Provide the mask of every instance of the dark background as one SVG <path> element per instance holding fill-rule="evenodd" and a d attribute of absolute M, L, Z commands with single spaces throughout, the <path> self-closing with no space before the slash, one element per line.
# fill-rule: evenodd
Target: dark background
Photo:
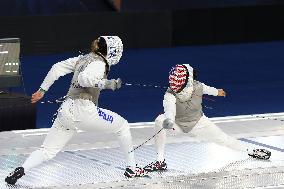
<path fill-rule="evenodd" d="M 86 0 L 82 1 L 76 0 L 2 0 L 0 3 L 0 21 L 1 25 L 0 30 L 0 38 L 11 37 L 20 37 L 21 41 L 23 54 L 53 53 L 74 51 L 80 49 L 86 49 L 89 45 L 90 41 L 100 35 L 108 34 L 111 35 L 119 35 L 123 40 L 126 49 L 133 48 L 137 48 L 170 47 L 180 45 L 213 44 L 220 43 L 266 41 L 283 39 L 284 27 L 282 27 L 284 16 L 284 2 L 273 0 L 239 0 L 235 1 L 229 0 L 225 1 L 203 0 L 179 0 L 175 1 L 169 0 L 125 0 L 121 1 L 121 11 L 119 12 L 114 9 L 109 1 L 103 0 Z"/>

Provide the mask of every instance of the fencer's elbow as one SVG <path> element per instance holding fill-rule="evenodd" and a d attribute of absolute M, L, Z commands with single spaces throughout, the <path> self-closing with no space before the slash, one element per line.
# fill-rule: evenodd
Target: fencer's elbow
<path fill-rule="evenodd" d="M 58 67 L 55 63 L 50 69 L 48 73 L 52 73 L 52 75 L 55 75 L 57 73 Z"/>
<path fill-rule="evenodd" d="M 51 68 L 51 70 L 52 70 L 56 71 L 61 70 L 61 65 L 58 63 L 54 64 Z"/>

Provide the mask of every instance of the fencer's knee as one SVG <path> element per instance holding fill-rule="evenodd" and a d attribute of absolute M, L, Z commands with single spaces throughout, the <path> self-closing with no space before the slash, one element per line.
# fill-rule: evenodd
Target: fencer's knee
<path fill-rule="evenodd" d="M 230 141 L 228 136 L 221 136 L 223 137 L 219 137 L 215 138 L 215 141 L 214 142 L 220 145 L 226 146 L 230 144 L 228 144 L 229 142 Z"/>
<path fill-rule="evenodd" d="M 122 137 L 130 135 L 130 128 L 129 124 L 127 120 L 124 120 L 123 124 L 121 129 L 116 133 L 118 137 Z"/>

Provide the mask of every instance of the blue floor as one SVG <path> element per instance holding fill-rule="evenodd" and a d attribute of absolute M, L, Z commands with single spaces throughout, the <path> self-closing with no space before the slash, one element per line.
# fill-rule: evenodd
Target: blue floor
<path fill-rule="evenodd" d="M 115 78 L 120 77 L 124 81 L 128 83 L 135 83 L 152 84 L 166 86 L 167 82 L 168 72 L 173 65 L 188 63 L 198 70 L 198 79 L 208 85 L 218 88 L 224 88 L 228 95 L 226 98 L 218 97 L 209 97 L 215 100 L 214 102 L 204 99 L 204 105 L 212 108 L 204 108 L 205 113 L 210 117 L 217 116 L 236 115 L 275 112 L 284 112 L 284 105 L 283 98 L 284 88 L 284 41 L 271 42 L 221 45 L 199 46 L 167 48 L 126 50 L 120 63 L 112 68 L 110 78 Z M 163 112 L 162 101 L 165 89 L 125 86 L 118 91 L 103 91 L 101 95 L 99 105 L 104 108 L 110 109 L 118 113 L 124 117 L 130 122 L 153 121 L 157 115 Z M 30 95 L 38 88 L 51 66 L 58 61 L 74 56 L 76 56 L 80 53 L 65 53 L 63 54 L 32 56 L 26 56 L 22 57 L 22 67 L 26 93 Z M 51 119 L 58 106 L 53 104 L 38 104 L 37 127 L 51 127 Z M 44 100 L 55 99 L 65 95 L 68 89 L 70 83 L 71 75 L 59 79 L 51 88 L 46 95 Z M 19 91 L 24 89 L 15 89 Z"/>

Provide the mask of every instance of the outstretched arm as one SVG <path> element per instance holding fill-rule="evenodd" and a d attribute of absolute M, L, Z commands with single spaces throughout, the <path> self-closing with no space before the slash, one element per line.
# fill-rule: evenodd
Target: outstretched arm
<path fill-rule="evenodd" d="M 163 105 L 164 109 L 165 117 L 171 119 L 171 120 L 175 120 L 176 112 L 176 99 L 174 95 L 170 93 L 166 92 L 164 96 Z"/>
<path fill-rule="evenodd" d="M 216 96 L 221 96 L 225 97 L 226 96 L 226 92 L 222 89 L 217 89 L 213 87 L 208 86 L 203 83 L 202 82 L 203 88 L 203 94 L 211 95 Z"/>
<path fill-rule="evenodd" d="M 40 87 L 40 89 L 34 93 L 32 95 L 31 103 L 35 103 L 41 99 L 44 95 L 45 93 L 56 80 L 60 77 L 70 73 L 74 71 L 76 62 L 80 58 L 81 54 L 80 56 L 68 59 L 54 64 L 46 76 Z"/>
<path fill-rule="evenodd" d="M 109 79 L 104 79 L 105 71 L 105 63 L 104 63 L 100 61 L 96 61 L 91 63 L 85 68 L 85 70 L 81 72 L 78 76 L 78 83 L 83 87 L 88 87 L 104 89 L 113 89 L 111 90 L 119 89 L 121 86 L 121 81 L 120 79 L 114 80 L 116 79 L 107 80 Z"/>
<path fill-rule="evenodd" d="M 174 125 L 176 113 L 176 99 L 174 95 L 170 93 L 166 92 L 164 96 L 163 104 L 164 108 L 164 114 L 166 118 L 163 122 L 162 126 L 163 126 L 164 129 L 172 129 Z"/>

